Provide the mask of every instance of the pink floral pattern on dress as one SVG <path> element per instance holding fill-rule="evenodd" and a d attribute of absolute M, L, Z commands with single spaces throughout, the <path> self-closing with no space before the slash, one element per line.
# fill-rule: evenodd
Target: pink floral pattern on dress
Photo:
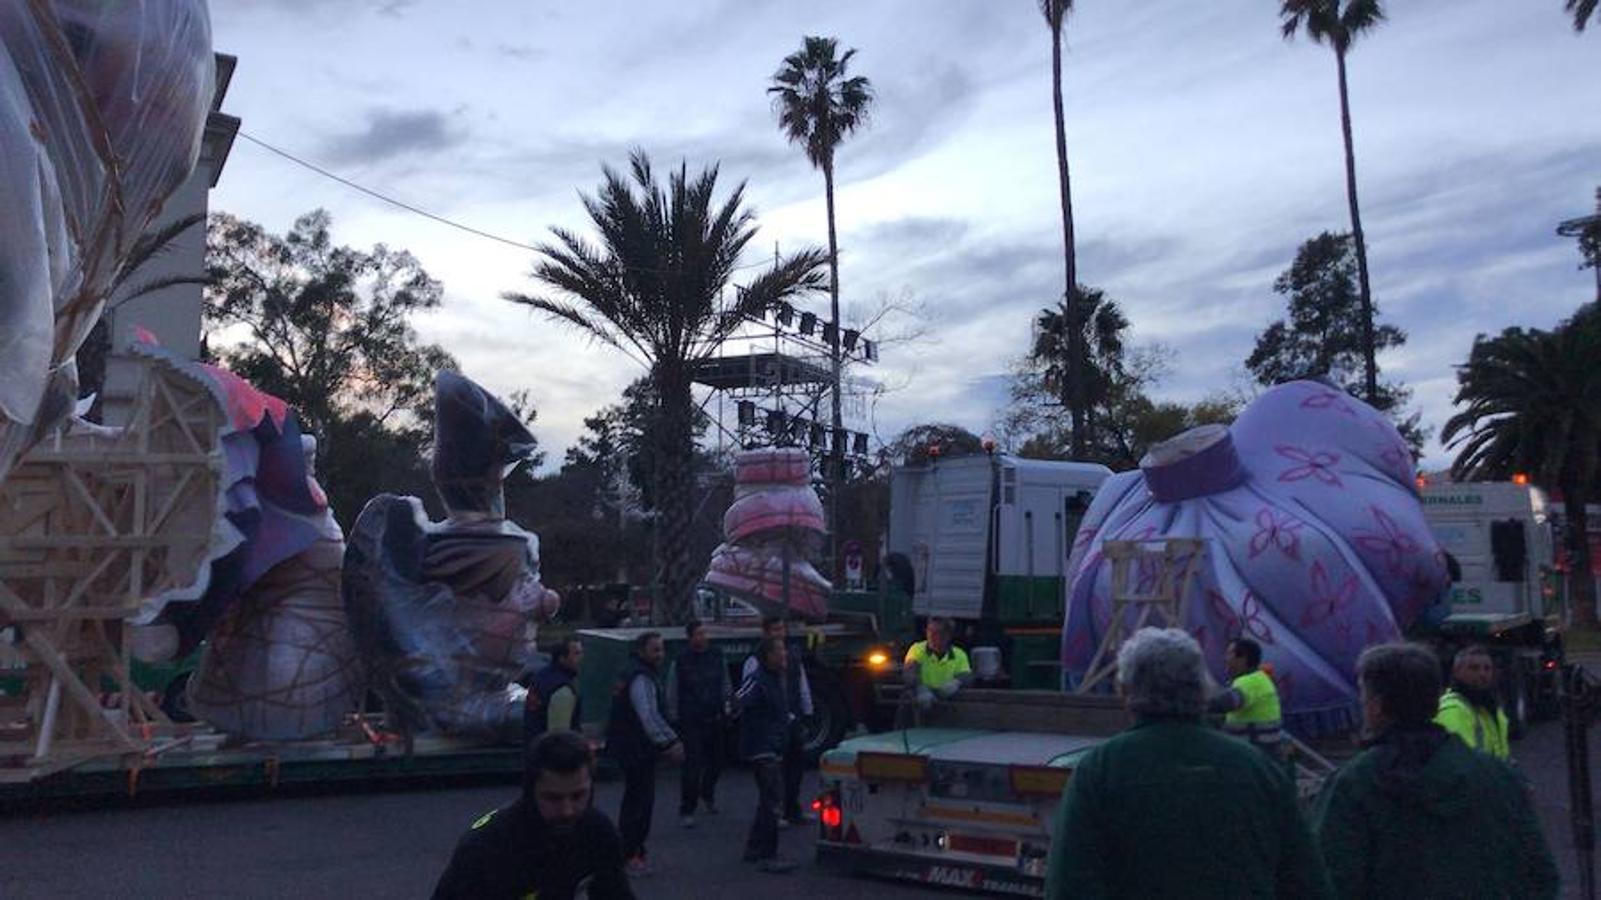
<path fill-rule="evenodd" d="M 1392 517 L 1379 507 L 1371 505 L 1370 510 L 1378 527 L 1377 531 L 1357 530 L 1355 538 L 1356 544 L 1363 549 L 1380 557 L 1386 569 L 1393 574 L 1402 574 L 1407 559 L 1419 550 L 1418 542 L 1410 535 L 1401 530 Z"/>
<path fill-rule="evenodd" d="M 1291 445 L 1281 445 L 1275 446 L 1275 452 L 1282 457 L 1298 464 L 1285 469 L 1277 477 L 1279 482 L 1293 482 L 1312 479 L 1329 486 L 1342 487 L 1343 483 L 1333 468 L 1340 462 L 1341 456 L 1338 452 L 1311 451 Z"/>
<path fill-rule="evenodd" d="M 1271 645 L 1275 643 L 1273 632 L 1266 621 L 1261 599 L 1251 590 L 1247 588 L 1242 602 L 1240 614 L 1236 614 L 1224 596 L 1215 590 L 1207 589 L 1207 598 L 1210 609 L 1214 616 L 1223 621 L 1225 638 L 1229 640 L 1248 635 L 1264 644 Z"/>
<path fill-rule="evenodd" d="M 1356 410 L 1347 402 L 1348 397 L 1344 392 L 1326 388 L 1317 388 L 1300 402 L 1301 408 L 1310 409 L 1334 409 L 1348 416 L 1356 416 Z"/>
<path fill-rule="evenodd" d="M 1258 529 L 1249 540 L 1249 557 L 1254 560 L 1271 547 L 1276 548 L 1291 560 L 1299 561 L 1300 540 L 1299 535 L 1304 523 L 1287 512 L 1281 516 L 1270 507 L 1262 507 L 1254 518 Z"/>
<path fill-rule="evenodd" d="M 1336 587 L 1320 559 L 1313 562 L 1310 572 L 1310 598 L 1301 618 L 1300 625 L 1309 627 L 1321 625 L 1331 620 L 1355 602 L 1359 581 L 1356 575 L 1350 575 Z"/>

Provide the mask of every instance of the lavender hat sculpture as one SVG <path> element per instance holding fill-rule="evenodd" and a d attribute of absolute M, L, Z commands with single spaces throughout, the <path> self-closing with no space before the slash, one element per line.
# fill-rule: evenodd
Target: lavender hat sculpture
<path fill-rule="evenodd" d="M 1231 427 L 1205 426 L 1152 449 L 1137 471 L 1116 474 L 1101 489 L 1084 520 L 1072 554 L 1062 649 L 1064 680 L 1069 688 L 1084 676 L 1111 616 L 1111 567 L 1100 550 L 1106 540 L 1206 539 L 1208 552 L 1189 591 L 1183 626 L 1199 640 L 1215 675 L 1221 675 L 1225 642 L 1242 635 L 1259 641 L 1279 687 L 1287 725 L 1310 734 L 1352 725 L 1358 696 L 1353 673 L 1357 655 L 1369 644 L 1397 639 L 1448 583 L 1444 556 L 1426 526 L 1414 485 L 1412 452 L 1385 416 L 1337 388 L 1318 381 L 1296 381 L 1273 388 L 1251 404 Z M 1135 585 L 1149 586 L 1159 574 L 1149 568 L 1133 572 Z"/>

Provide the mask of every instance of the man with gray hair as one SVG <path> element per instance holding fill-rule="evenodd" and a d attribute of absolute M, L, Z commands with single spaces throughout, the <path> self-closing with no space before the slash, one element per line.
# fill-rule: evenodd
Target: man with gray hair
<path fill-rule="evenodd" d="M 1246 743 L 1207 727 L 1202 720 L 1211 686 L 1199 646 L 1191 636 L 1178 629 L 1141 628 L 1118 652 L 1117 685 L 1136 721 L 1132 728 L 1090 751 L 1075 768 L 1056 816 L 1045 897 L 1271 897 L 1320 898 L 1333 896 L 1324 863 L 1297 808 L 1295 789 L 1283 768 Z"/>
<path fill-rule="evenodd" d="M 1367 749 L 1349 761 L 1326 785 L 1312 817 L 1337 891 L 1344 897 L 1557 897 L 1559 874 L 1525 788 L 1510 767 L 1490 755 L 1470 749 L 1434 721 L 1441 693 L 1439 660 L 1427 646 L 1397 642 L 1368 648 L 1358 659 L 1357 672 L 1362 701 Z"/>

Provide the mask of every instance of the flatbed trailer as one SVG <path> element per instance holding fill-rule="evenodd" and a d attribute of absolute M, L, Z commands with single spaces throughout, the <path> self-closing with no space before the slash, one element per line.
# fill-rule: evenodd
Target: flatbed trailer
<path fill-rule="evenodd" d="M 0 784 L 0 810 L 42 802 L 71 801 L 115 802 L 157 796 L 205 792 L 272 792 L 369 783 L 422 785 L 443 780 L 487 779 L 512 783 L 522 776 L 522 750 L 516 745 L 496 745 L 437 735 L 417 735 L 408 744 L 398 736 L 377 731 L 375 719 L 362 719 L 346 734 L 324 740 L 277 743 L 261 742 L 226 745 L 227 736 L 204 725 L 180 726 L 171 736 L 155 738 L 146 754 L 95 758 L 35 780 Z"/>
<path fill-rule="evenodd" d="M 851 738 L 824 754 L 820 762 L 819 829 L 816 854 L 819 864 L 864 874 L 1003 895 L 1042 896 L 1053 821 L 1062 792 L 1083 755 L 1123 729 L 1129 721 L 1119 698 L 1034 691 L 971 689 L 928 713 L 917 727 Z"/>

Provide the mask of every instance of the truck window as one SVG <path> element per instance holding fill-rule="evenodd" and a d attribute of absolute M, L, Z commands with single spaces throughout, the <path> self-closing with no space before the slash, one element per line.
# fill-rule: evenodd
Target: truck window
<path fill-rule="evenodd" d="M 1525 580 L 1527 568 L 1527 541 L 1523 522 L 1516 519 L 1496 520 L 1491 523 L 1491 549 L 1496 572 L 1496 580 L 1500 582 L 1521 582 Z"/>

